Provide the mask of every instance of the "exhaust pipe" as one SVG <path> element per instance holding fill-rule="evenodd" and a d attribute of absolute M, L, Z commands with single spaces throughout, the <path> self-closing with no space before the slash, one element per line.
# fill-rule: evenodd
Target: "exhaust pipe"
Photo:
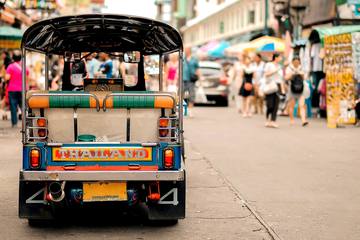
<path fill-rule="evenodd" d="M 64 199 L 65 195 L 64 189 L 65 187 L 65 181 L 61 182 L 54 182 L 50 183 L 49 188 L 49 199 L 54 202 L 60 202 Z"/>

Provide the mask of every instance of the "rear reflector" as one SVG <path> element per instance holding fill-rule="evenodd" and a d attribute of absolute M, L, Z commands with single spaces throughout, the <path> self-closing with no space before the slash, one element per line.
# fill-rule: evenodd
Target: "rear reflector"
<path fill-rule="evenodd" d="M 40 150 L 38 149 L 31 149 L 30 154 L 30 167 L 33 168 L 39 168 L 40 166 Z"/>
<path fill-rule="evenodd" d="M 38 129 L 38 136 L 41 137 L 46 137 L 47 130 L 45 129 Z"/>
<path fill-rule="evenodd" d="M 174 153 L 173 149 L 165 149 L 164 152 L 164 167 L 170 169 L 168 168 L 173 168 L 174 164 Z"/>

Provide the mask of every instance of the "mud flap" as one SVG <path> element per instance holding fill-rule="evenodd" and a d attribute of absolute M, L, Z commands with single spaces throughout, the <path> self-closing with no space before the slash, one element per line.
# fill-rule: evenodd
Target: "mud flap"
<path fill-rule="evenodd" d="M 148 203 L 148 216 L 149 220 L 174 220 L 181 219 L 185 218 L 186 181 L 184 177 L 184 181 L 174 182 L 160 182 L 160 192 L 161 197 L 159 202 L 155 203 Z"/>
<path fill-rule="evenodd" d="M 52 214 L 51 207 L 44 202 L 45 187 L 45 183 L 43 182 L 19 181 L 19 218 L 36 219 L 43 220 L 50 219 L 54 219 Z"/>

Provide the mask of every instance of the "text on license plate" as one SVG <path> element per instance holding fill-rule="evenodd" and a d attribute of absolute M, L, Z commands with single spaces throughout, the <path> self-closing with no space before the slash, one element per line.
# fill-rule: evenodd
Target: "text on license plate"
<path fill-rule="evenodd" d="M 127 199 L 127 187 L 126 182 L 86 182 L 88 183 L 83 183 L 83 201 L 86 202 L 93 202 L 114 201 L 126 201 Z"/>

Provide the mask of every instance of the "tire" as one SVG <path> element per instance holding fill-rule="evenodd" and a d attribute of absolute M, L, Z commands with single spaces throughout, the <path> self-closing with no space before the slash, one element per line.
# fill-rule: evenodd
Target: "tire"
<path fill-rule="evenodd" d="M 148 220 L 148 224 L 151 226 L 165 227 L 174 226 L 178 224 L 178 219 L 174 219 L 170 220 Z"/>
<path fill-rule="evenodd" d="M 47 219 L 48 220 L 42 219 L 28 219 L 28 225 L 33 228 L 44 228 L 53 226 L 55 222 L 55 220 L 51 220 Z"/>
<path fill-rule="evenodd" d="M 218 98 L 220 99 L 216 100 L 216 105 L 219 106 L 227 107 L 229 105 L 228 98 L 226 97 L 222 97 L 224 98 Z"/>

